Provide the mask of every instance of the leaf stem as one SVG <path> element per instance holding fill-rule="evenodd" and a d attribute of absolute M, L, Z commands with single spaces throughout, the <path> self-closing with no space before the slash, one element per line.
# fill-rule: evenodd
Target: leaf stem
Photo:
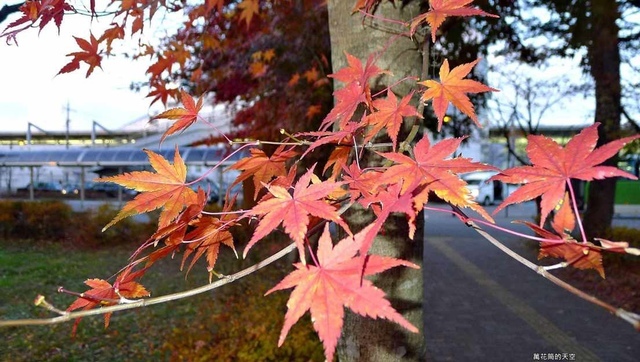
<path fill-rule="evenodd" d="M 566 181 L 568 187 L 571 198 L 572 206 L 578 225 L 581 235 L 582 239 L 582 243 L 586 243 L 587 239 L 578 209 L 574 190 L 570 180 Z"/>

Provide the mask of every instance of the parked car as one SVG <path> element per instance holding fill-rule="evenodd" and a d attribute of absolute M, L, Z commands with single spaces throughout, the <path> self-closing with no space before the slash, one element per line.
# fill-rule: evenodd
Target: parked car
<path fill-rule="evenodd" d="M 505 188 L 503 183 L 496 180 L 489 182 L 489 179 L 493 176 L 497 174 L 497 172 L 485 171 L 480 172 L 474 172 L 462 175 L 462 179 L 467 182 L 468 186 L 467 187 L 475 199 L 476 202 L 486 206 L 494 204 L 495 202 L 503 200 L 504 192 Z"/>
<path fill-rule="evenodd" d="M 97 182 L 90 184 L 90 190 L 94 192 L 100 193 L 104 193 L 107 197 L 116 197 L 120 189 L 123 195 L 132 196 L 138 193 L 134 190 L 128 189 L 121 186 L 117 184 L 109 182 Z"/>
<path fill-rule="evenodd" d="M 35 191 L 54 192 L 61 192 L 63 188 L 61 187 L 63 186 L 58 183 L 54 182 L 36 182 L 33 186 L 33 190 Z M 19 192 L 28 192 L 31 184 L 27 184 L 25 187 L 19 188 L 16 190 Z"/>
<path fill-rule="evenodd" d="M 75 184 L 66 184 L 62 186 L 62 188 L 61 193 L 65 195 L 75 195 L 79 194 L 80 188 L 80 186 Z"/>

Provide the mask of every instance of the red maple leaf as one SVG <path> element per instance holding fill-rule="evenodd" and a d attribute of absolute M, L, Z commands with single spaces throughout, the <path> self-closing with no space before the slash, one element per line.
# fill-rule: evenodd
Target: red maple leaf
<path fill-rule="evenodd" d="M 381 182 L 390 184 L 402 181 L 402 193 L 405 193 L 417 179 L 420 185 L 424 186 L 423 194 L 432 191 L 442 199 L 458 207 L 468 207 L 477 212 L 488 220 L 493 220 L 487 212 L 479 205 L 475 201 L 467 187 L 467 183 L 456 174 L 487 170 L 496 170 L 495 167 L 470 160 L 462 157 L 448 158 L 459 146 L 464 138 L 454 138 L 442 140 L 432 147 L 426 135 L 415 145 L 414 150 L 415 159 L 397 152 L 381 153 L 382 156 L 395 162 L 397 164 L 390 167 L 381 178 Z M 426 200 L 426 195 L 420 195 L 418 200 Z"/>
<path fill-rule="evenodd" d="M 102 57 L 98 49 L 99 43 L 95 37 L 91 33 L 90 37 L 90 41 L 74 36 L 77 44 L 84 51 L 70 53 L 66 55 L 74 57 L 69 63 L 62 67 L 58 74 L 67 73 L 79 69 L 80 65 L 80 62 L 84 62 L 88 64 L 89 68 L 86 74 L 86 78 L 92 73 L 95 67 L 101 68 L 100 64 Z"/>
<path fill-rule="evenodd" d="M 480 59 L 460 65 L 450 71 L 448 60 L 445 59 L 439 71 L 440 82 L 429 79 L 418 83 L 424 85 L 428 88 L 421 97 L 421 101 L 425 102 L 432 99 L 433 108 L 438 120 L 438 132 L 441 128 L 445 114 L 450 103 L 472 119 L 480 127 L 473 105 L 465 93 L 476 93 L 499 90 L 487 86 L 479 82 L 469 79 L 463 79 L 479 61 Z"/>
<path fill-rule="evenodd" d="M 252 177 L 255 188 L 254 199 L 256 199 L 264 184 L 268 184 L 274 178 L 287 175 L 286 166 L 286 162 L 299 153 L 291 149 L 285 151 L 284 146 L 280 146 L 271 156 L 267 156 L 265 152 L 259 149 L 255 148 L 250 149 L 250 157 L 243 158 L 231 166 L 230 169 L 238 170 L 242 171 L 233 183 L 232 186 L 240 183 Z"/>
<path fill-rule="evenodd" d="M 153 91 L 150 91 L 146 97 L 153 97 L 152 102 L 151 100 L 151 105 L 159 100 L 165 105 L 166 105 L 169 97 L 173 98 L 177 98 L 178 94 L 178 90 L 174 88 L 167 89 L 165 83 L 157 81 L 152 81 L 149 87 Z"/>
<path fill-rule="evenodd" d="M 370 197 L 378 193 L 380 187 L 381 189 L 380 180 L 383 173 L 377 170 L 368 170 L 364 172 L 360 169 L 356 163 L 353 163 L 348 166 L 343 166 L 344 173 L 343 180 L 348 183 L 350 189 L 351 201 L 355 201 L 362 196 L 365 198 Z"/>
<path fill-rule="evenodd" d="M 551 226 L 558 235 L 570 235 L 573 230 L 575 229 L 576 219 L 572 209 L 572 205 L 571 201 L 569 197 L 569 193 L 565 192 L 564 198 L 562 202 L 556 207 L 557 211 L 554 216 Z"/>
<path fill-rule="evenodd" d="M 334 92 L 334 96 L 336 100 L 334 108 L 332 109 L 322 122 L 320 129 L 325 130 L 335 122 L 339 122 L 340 127 L 344 128 L 351 118 L 360 104 L 364 102 L 367 106 L 371 106 L 371 93 L 369 85 L 369 80 L 374 77 L 381 74 L 387 73 L 375 65 L 375 57 L 371 55 L 364 66 L 360 60 L 350 54 L 345 52 L 348 64 L 349 65 L 328 76 L 347 84 L 343 88 L 339 89 Z"/>
<path fill-rule="evenodd" d="M 372 207 L 376 216 L 376 220 L 372 225 L 368 232 L 364 234 L 360 252 L 362 256 L 367 253 L 373 242 L 375 237 L 379 232 L 389 216 L 395 212 L 406 213 L 409 226 L 409 239 L 413 240 L 416 229 L 415 220 L 417 214 L 422 208 L 422 204 L 416 205 L 416 200 L 414 196 L 414 191 L 420 183 L 414 180 L 414 184 L 406 190 L 402 192 L 402 182 L 393 184 L 372 197 L 365 197 L 362 202 L 367 207 L 373 204 L 380 204 Z"/>
<path fill-rule="evenodd" d="M 203 96 L 198 100 L 197 104 L 191 96 L 183 90 L 181 90 L 181 100 L 184 107 L 178 107 L 167 110 L 151 118 L 150 121 L 158 119 L 165 119 L 176 120 L 164 133 L 161 138 L 161 144 L 166 137 L 179 131 L 183 131 L 198 120 L 198 114 L 202 108 L 203 104 Z"/>
<path fill-rule="evenodd" d="M 353 82 L 334 92 L 335 101 L 335 105 L 321 123 L 321 130 L 325 130 L 338 121 L 340 128 L 345 128 L 353 116 L 359 105 L 363 103 L 367 105 L 371 103 L 370 97 L 362 86 L 358 82 Z"/>
<path fill-rule="evenodd" d="M 245 249 L 243 255 L 246 256 L 249 249 L 258 241 L 263 238 L 282 223 L 287 234 L 296 242 L 302 263 L 305 263 L 305 254 L 304 243 L 309 223 L 309 215 L 336 222 L 345 230 L 350 233 L 348 226 L 340 217 L 335 208 L 323 200 L 343 183 L 326 181 L 318 184 L 310 184 L 313 174 L 314 165 L 297 182 L 292 194 L 285 188 L 275 185 L 267 186 L 268 190 L 273 197 L 259 202 L 249 213 L 253 215 L 258 215 L 262 217 L 251 239 Z"/>
<path fill-rule="evenodd" d="M 437 30 L 448 16 L 476 16 L 476 15 L 493 17 L 497 18 L 499 16 L 485 12 L 479 9 L 472 8 L 467 6 L 474 1 L 472 0 L 429 0 L 430 10 L 426 13 L 420 15 L 413 19 L 411 23 L 411 34 L 415 33 L 416 28 L 421 24 L 426 21 L 431 29 L 432 41 L 434 43 Z"/>
<path fill-rule="evenodd" d="M 172 68 L 176 61 L 175 56 L 169 52 L 164 53 L 167 56 L 158 55 L 158 60 L 147 69 L 146 73 L 150 73 L 153 81 L 155 78 L 159 78 L 162 73 L 166 70 L 170 73 Z"/>
<path fill-rule="evenodd" d="M 546 257 L 553 257 L 563 259 L 567 264 L 579 269 L 595 269 L 604 278 L 605 276 L 602 261 L 601 249 L 590 242 L 578 242 L 562 232 L 563 236 L 559 236 L 536 225 L 527 221 L 516 221 L 529 227 L 538 235 L 546 239 L 540 242 L 540 250 L 538 256 L 539 260 Z"/>
<path fill-rule="evenodd" d="M 376 111 L 368 115 L 365 120 L 371 128 L 367 132 L 363 141 L 365 143 L 369 141 L 378 134 L 381 129 L 386 128 L 388 134 L 392 141 L 394 150 L 396 149 L 397 143 L 397 138 L 403 121 L 403 117 L 414 117 L 423 118 L 417 111 L 416 108 L 409 104 L 414 93 L 407 94 L 399 103 L 394 93 L 389 90 L 387 93 L 387 97 L 374 100 L 373 105 Z"/>
<path fill-rule="evenodd" d="M 162 208 L 159 220 L 159 228 L 164 227 L 174 220 L 187 205 L 197 203 L 197 195 L 186 183 L 186 167 L 176 145 L 173 166 L 160 155 L 148 150 L 144 150 L 148 155 L 150 164 L 156 172 L 144 171 L 136 171 L 119 175 L 97 179 L 96 182 L 112 182 L 140 192 L 134 199 L 126 203 L 112 221 L 103 228 L 104 230 L 126 217 Z"/>
<path fill-rule="evenodd" d="M 373 54 L 369 56 L 365 65 L 363 66 L 361 61 L 356 57 L 346 52 L 345 53 L 347 60 L 348 66 L 347 66 L 328 76 L 347 84 L 354 82 L 361 85 L 363 88 L 367 87 L 370 79 L 378 75 L 389 73 L 380 69 L 375 63 L 375 59 Z"/>
<path fill-rule="evenodd" d="M 279 347 L 283 344 L 289 330 L 308 309 L 309 309 L 314 328 L 323 342 L 326 360 L 332 361 L 338 339 L 341 333 L 345 305 L 355 313 L 376 319 L 382 318 L 395 322 L 412 332 L 418 333 L 418 329 L 397 312 L 386 299 L 383 291 L 375 287 L 372 282 L 361 277 L 373 275 L 397 266 L 404 266 L 418 268 L 415 264 L 398 259 L 373 255 L 367 256 L 366 262 L 363 266 L 362 258 L 357 255 L 363 241 L 363 237 L 373 225 L 367 227 L 353 237 L 347 237 L 333 246 L 327 224 L 318 244 L 317 261 L 314 265 L 294 264 L 296 269 L 265 294 L 294 287 L 287 304 L 288 308 L 279 340 Z"/>
<path fill-rule="evenodd" d="M 526 151 L 532 165 L 515 167 L 503 171 L 491 179 L 523 185 L 507 197 L 495 210 L 494 214 L 508 205 L 534 199 L 538 196 L 542 196 L 540 225 L 543 225 L 548 215 L 563 199 L 567 185 L 572 178 L 588 181 L 595 179 L 601 179 L 618 176 L 633 179 L 638 178 L 615 167 L 597 165 L 612 157 L 626 144 L 640 137 L 636 135 L 613 141 L 595 149 L 598 138 L 597 129 L 600 123 L 596 123 L 584 129 L 570 140 L 564 148 L 550 138 L 539 135 L 529 135 Z"/>
<path fill-rule="evenodd" d="M 143 275 L 146 269 L 141 269 L 132 273 L 131 267 L 127 267 L 124 271 L 120 273 L 113 285 L 102 279 L 88 279 L 84 283 L 92 289 L 80 294 L 78 298 L 67 308 L 67 311 L 72 311 L 81 308 L 87 310 L 104 305 L 113 305 L 118 304 L 121 298 L 138 298 L 151 295 L 143 286 L 135 281 Z M 104 314 L 105 328 L 109 325 L 111 313 Z M 81 318 L 77 318 L 73 328 L 74 335 Z"/>

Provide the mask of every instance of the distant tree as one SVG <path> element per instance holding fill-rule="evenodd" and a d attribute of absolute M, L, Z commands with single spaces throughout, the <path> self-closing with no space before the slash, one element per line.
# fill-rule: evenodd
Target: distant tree
<path fill-rule="evenodd" d="M 599 137 L 598 146 L 621 136 L 621 116 L 625 110 L 622 100 L 624 96 L 622 92 L 621 66 L 626 62 L 628 71 L 636 74 L 631 79 L 638 79 L 638 68 L 630 63 L 638 60 L 637 51 L 640 40 L 640 28 L 627 17 L 640 11 L 640 2 L 636 0 L 526 0 L 518 2 L 521 8 L 521 23 L 532 39 L 544 39 L 528 45 L 536 48 L 534 60 L 544 60 L 555 56 L 562 57 L 571 57 L 582 56 L 582 67 L 593 78 L 595 94 L 595 114 L 594 121 L 602 124 L 598 131 Z M 594 236 L 601 235 L 611 226 L 613 211 L 616 179 L 594 180 L 590 186 L 598 192 L 589 192 L 585 217 L 586 234 Z M 616 166 L 618 158 L 614 157 L 606 161 L 606 165 Z M 548 14 L 548 18 L 535 15 L 541 12 Z M 629 121 L 633 123 L 633 119 L 628 117 Z"/>
<path fill-rule="evenodd" d="M 3 5 L 0 9 L 0 23 L 1 23 L 6 20 L 9 15 L 13 13 L 17 13 L 22 5 L 24 3 L 20 3 L 9 5 Z"/>

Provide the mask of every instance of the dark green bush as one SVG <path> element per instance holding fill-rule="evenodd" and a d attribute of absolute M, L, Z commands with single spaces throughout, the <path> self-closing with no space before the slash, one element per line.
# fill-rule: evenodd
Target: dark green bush
<path fill-rule="evenodd" d="M 121 221 L 104 232 L 102 232 L 103 227 L 117 214 L 117 210 L 109 204 L 105 204 L 96 209 L 82 212 L 74 212 L 71 207 L 62 201 L 39 201 L 35 202 L 15 201 L 0 201 L 0 234 L 4 239 L 19 240 L 29 239 L 39 241 L 67 243 L 79 246 L 89 246 L 93 247 L 126 243 L 139 243 L 147 239 L 155 230 L 155 225 L 151 222 L 143 222 L 128 218 Z"/>

